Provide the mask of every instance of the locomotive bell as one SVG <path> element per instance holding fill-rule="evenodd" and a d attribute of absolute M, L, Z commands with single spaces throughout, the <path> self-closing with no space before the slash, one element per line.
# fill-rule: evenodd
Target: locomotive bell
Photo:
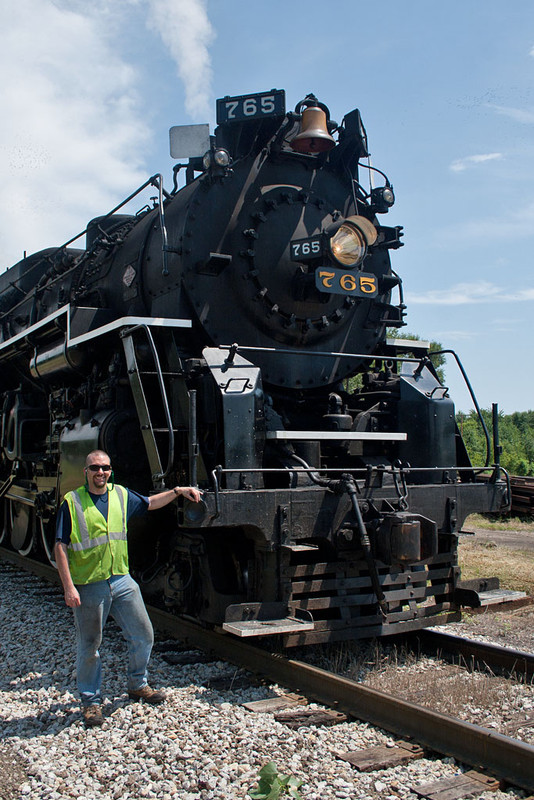
<path fill-rule="evenodd" d="M 327 124 L 327 117 L 325 111 L 315 105 L 304 109 L 302 113 L 301 127 L 301 131 L 290 143 L 292 149 L 297 152 L 302 153 L 318 153 L 327 151 L 333 148 L 337 144 L 328 131 Z"/>

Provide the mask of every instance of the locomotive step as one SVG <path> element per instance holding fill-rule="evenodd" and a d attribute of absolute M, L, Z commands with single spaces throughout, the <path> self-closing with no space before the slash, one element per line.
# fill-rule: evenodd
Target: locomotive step
<path fill-rule="evenodd" d="M 299 619 L 294 617 L 289 616 L 281 619 L 263 620 L 256 619 L 254 620 L 229 622 L 223 623 L 223 630 L 238 636 L 242 637 L 263 636 L 284 633 L 294 633 L 304 631 L 309 631 L 314 629 L 314 623 L 306 620 Z"/>
<path fill-rule="evenodd" d="M 275 430 L 266 432 L 266 439 L 287 440 L 351 440 L 366 441 L 366 440 L 389 441 L 407 441 L 407 433 L 392 432 L 338 431 L 320 431 L 312 430 L 304 431 L 298 430 L 294 431 L 288 430 Z"/>

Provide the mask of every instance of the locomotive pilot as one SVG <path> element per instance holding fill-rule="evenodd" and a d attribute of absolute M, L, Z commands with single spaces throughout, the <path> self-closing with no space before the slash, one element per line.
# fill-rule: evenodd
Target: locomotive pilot
<path fill-rule="evenodd" d="M 127 536 L 127 523 L 133 516 L 162 508 L 181 495 L 196 503 L 202 495 L 195 487 L 176 487 L 148 497 L 108 482 L 113 473 L 109 457 L 104 451 L 94 450 L 86 458 L 84 486 L 66 494 L 58 515 L 55 551 L 56 563 L 63 587 L 66 605 L 73 608 L 77 643 L 77 686 L 81 697 L 84 720 L 88 726 L 102 725 L 103 721 L 101 706 L 101 664 L 99 652 L 104 625 L 110 613 L 120 627 L 127 643 L 129 656 L 127 687 L 130 698 L 156 704 L 165 701 L 165 694 L 150 687 L 147 680 L 147 669 L 153 643 L 153 630 L 138 585 L 129 574 Z"/>

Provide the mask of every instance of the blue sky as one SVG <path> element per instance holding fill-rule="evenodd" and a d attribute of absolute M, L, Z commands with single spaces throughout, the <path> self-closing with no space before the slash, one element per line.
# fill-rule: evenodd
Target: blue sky
<path fill-rule="evenodd" d="M 84 227 L 89 219 L 110 209 L 152 174 L 161 172 L 170 187 L 173 163 L 168 152 L 169 126 L 214 121 L 216 97 L 285 88 L 288 110 L 313 91 L 339 122 L 346 112 L 359 107 L 367 130 L 373 164 L 387 173 L 398 200 L 383 223 L 404 226 L 404 247 L 392 254 L 394 268 L 402 276 L 408 309 L 407 330 L 457 351 L 468 373 L 482 408 L 497 402 L 504 413 L 534 409 L 534 376 L 529 355 L 534 314 L 534 195 L 534 2 L 515 0 L 505 6 L 496 0 L 382 0 L 381 4 L 347 0 L 330 4 L 316 0 L 260 3 L 251 0 L 29 0 L 0 0 L 1 123 L 0 128 L 0 271 L 18 260 L 24 253 L 59 244 Z M 472 405 L 452 361 L 445 371 L 457 408 L 467 412 Z"/>

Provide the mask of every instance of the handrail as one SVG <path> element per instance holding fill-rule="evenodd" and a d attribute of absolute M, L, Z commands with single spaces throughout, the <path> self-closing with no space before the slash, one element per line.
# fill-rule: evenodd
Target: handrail
<path fill-rule="evenodd" d="M 108 218 L 118 211 L 150 185 L 157 187 L 159 198 L 159 216 L 162 238 L 163 275 L 168 275 L 167 259 L 168 249 L 163 203 L 163 194 L 168 200 L 171 196 L 163 189 L 163 177 L 159 173 L 150 177 L 139 187 L 110 211 L 102 217 L 103 220 Z M 63 250 L 86 234 L 88 230 L 89 224 L 86 228 L 37 261 L 24 275 L 38 267 L 43 261 L 52 259 Z M 0 320 L 11 313 L 32 294 L 29 293 L 17 304 L 0 315 Z M 0 290 L 0 296 L 12 288 L 19 288 L 16 281 L 11 281 L 4 289 Z M 70 272 L 77 268 L 78 262 L 57 277 L 62 279 Z M 20 275 L 19 280 L 24 276 Z M 32 291 L 36 292 L 37 287 Z"/>
<path fill-rule="evenodd" d="M 485 467 L 489 467 L 491 448 L 489 434 L 473 389 L 462 364 L 456 352 L 452 350 L 429 351 L 427 355 L 417 358 L 376 354 L 364 354 L 324 351 L 311 351 L 299 349 L 293 349 L 271 347 L 245 346 L 235 344 L 229 345 L 219 345 L 220 350 L 227 350 L 257 352 L 269 352 L 286 355 L 296 355 L 353 359 L 375 361 L 384 361 L 408 363 L 415 363 L 422 367 L 428 358 L 438 355 L 449 354 L 453 355 L 464 379 L 483 429 L 486 443 L 486 460 Z M 442 387 L 446 392 L 448 387 Z"/>
<path fill-rule="evenodd" d="M 464 368 L 458 356 L 454 350 L 445 349 L 444 350 L 428 352 L 430 356 L 450 354 L 453 355 L 464 379 L 477 413 L 480 423 L 481 423 L 486 443 L 486 462 L 485 466 L 489 467 L 491 450 L 490 437 L 477 400 Z"/>
<path fill-rule="evenodd" d="M 127 348 L 131 348 L 130 356 L 132 365 L 132 369 L 128 366 L 129 375 L 137 375 L 138 394 L 139 402 L 134 391 L 134 399 L 142 425 L 142 429 L 150 432 L 153 459 L 158 462 L 151 466 L 153 470 L 152 480 L 166 478 L 174 463 L 174 432 L 165 383 L 157 349 L 149 325 L 145 323 L 140 323 L 124 329 L 120 334 L 125 350 L 127 361 L 129 356 Z M 143 373 L 139 371 L 135 354 L 135 346 L 132 334 L 139 330 L 144 331 L 151 351 L 159 387 L 165 420 L 167 426 L 166 431 L 169 435 L 167 457 L 167 468 L 163 470 L 158 446 L 156 440 L 148 406 L 144 392 L 141 377 Z M 151 462 L 151 455 L 147 448 L 147 455 Z M 143 418 L 145 423 L 143 428 Z"/>
<path fill-rule="evenodd" d="M 148 325 L 142 324 L 131 327 L 124 332 L 124 336 L 133 334 L 135 330 L 142 329 L 145 331 L 152 354 L 156 370 L 164 412 L 169 434 L 168 447 L 168 455 L 167 468 L 157 477 L 162 479 L 168 476 L 174 463 L 174 433 L 168 400 L 162 371 L 158 353 L 152 334 Z"/>
<path fill-rule="evenodd" d="M 263 352 L 280 354 L 285 355 L 303 355 L 315 357 L 322 357 L 343 358 L 376 361 L 400 362 L 420 364 L 426 356 L 421 358 L 384 355 L 374 353 L 368 354 L 327 351 L 314 351 L 302 349 L 289 349 L 283 348 L 240 345 L 235 343 L 231 345 L 218 345 L 219 350 L 227 350 L 237 352 Z"/>
<path fill-rule="evenodd" d="M 405 487 L 405 477 L 407 473 L 422 472 L 446 472 L 450 471 L 463 472 L 479 475 L 491 469 L 494 473 L 489 480 L 495 483 L 496 479 L 500 474 L 504 475 L 509 508 L 511 495 L 510 477 L 506 470 L 499 466 L 469 467 L 452 466 L 446 467 L 392 467 L 384 466 L 376 467 L 369 465 L 357 468 L 337 467 L 306 467 L 298 465 L 295 469 L 302 473 L 312 476 L 325 475 L 329 474 L 334 475 L 350 474 L 354 477 L 364 478 L 373 472 L 385 474 L 391 474 L 394 479 L 400 475 Z M 244 468 L 224 468 L 219 464 L 212 470 L 211 474 L 215 499 L 215 518 L 220 514 L 220 507 L 219 494 L 222 489 L 220 485 L 222 476 L 227 474 L 244 473 L 258 474 L 262 473 L 271 474 L 275 473 L 282 474 L 288 474 L 288 467 Z"/>

